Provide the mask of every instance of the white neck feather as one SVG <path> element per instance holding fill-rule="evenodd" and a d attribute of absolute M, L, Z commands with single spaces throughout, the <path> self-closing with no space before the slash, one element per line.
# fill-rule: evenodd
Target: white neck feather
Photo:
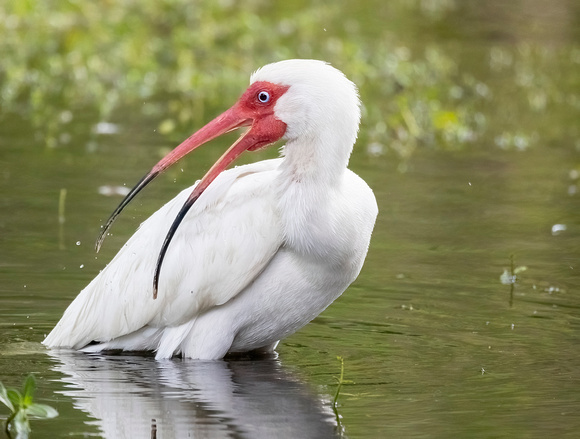
<path fill-rule="evenodd" d="M 284 159 L 280 166 L 280 174 L 277 179 L 278 193 L 278 202 L 284 227 L 286 245 L 292 246 L 296 252 L 312 258 L 332 258 L 336 251 L 336 240 L 340 226 L 340 204 L 344 199 L 346 167 L 357 135 L 360 118 L 360 103 L 355 85 L 339 71 L 324 62 L 310 60 L 289 60 L 264 66 L 253 75 L 251 81 L 265 81 L 289 86 L 288 90 L 277 100 L 275 107 L 276 117 L 288 126 L 284 137 L 287 143 L 283 149 Z"/>
<path fill-rule="evenodd" d="M 343 185 L 343 181 L 352 147 L 353 138 L 338 138 L 329 132 L 327 136 L 319 136 L 315 138 L 302 138 L 289 141 L 283 149 L 284 159 L 280 166 L 280 174 L 277 181 L 278 189 L 278 204 L 282 214 L 286 244 L 303 254 L 326 259 L 333 256 L 334 244 L 329 240 L 333 235 L 329 232 L 337 218 L 334 218 L 334 200 L 338 197 Z"/>

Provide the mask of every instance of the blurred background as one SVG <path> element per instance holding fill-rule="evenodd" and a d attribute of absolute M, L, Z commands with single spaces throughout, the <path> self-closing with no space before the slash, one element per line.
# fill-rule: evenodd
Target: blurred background
<path fill-rule="evenodd" d="M 157 397 L 123 416 L 123 404 L 89 404 L 104 396 L 115 400 L 144 392 L 145 381 L 140 373 L 153 367 L 152 358 L 129 358 L 139 373 L 122 369 L 112 378 L 103 373 L 84 380 L 69 378 L 79 370 L 88 375 L 96 363 L 47 355 L 39 343 L 58 320 L 68 303 L 99 271 L 147 216 L 202 175 L 237 135 L 201 148 L 161 177 L 120 218 L 98 256 L 92 246 L 100 227 L 126 192 L 171 148 L 232 104 L 245 89 L 251 73 L 264 64 L 290 58 L 315 58 L 330 62 L 358 85 L 363 103 L 363 120 L 350 167 L 374 189 L 381 210 L 364 270 L 350 290 L 311 324 L 279 345 L 279 363 L 261 373 L 292 384 L 267 392 L 279 398 L 268 405 L 284 404 L 290 391 L 305 392 L 325 429 L 311 428 L 318 436 L 393 437 L 574 437 L 578 430 L 580 286 L 580 0 L 483 0 L 297 1 L 289 2 L 211 0 L 108 1 L 6 0 L 0 6 L 0 341 L 0 381 L 16 387 L 28 372 L 36 372 L 40 397 L 60 409 L 61 417 L 33 425 L 35 438 L 93 434 L 121 438 L 121 424 L 150 432 L 150 420 L 138 417 L 173 392 L 158 391 Z M 220 403 L 200 410 L 199 394 L 180 393 L 180 400 L 194 405 L 175 408 L 204 424 L 210 437 L 252 437 L 273 419 L 265 412 L 253 417 Z M 345 378 L 336 415 L 329 409 L 341 368 L 336 356 L 343 356 Z M 181 427 L 163 438 L 198 430 L 184 420 L 170 418 L 155 428 Z M 242 156 L 243 163 L 277 156 L 276 148 Z M 211 430 L 226 419 L 247 423 L 240 429 Z M 306 433 L 280 427 L 279 437 L 305 437 Z M 294 426 L 306 418 L 304 412 L 288 411 Z M 104 385 L 112 381 L 136 384 L 129 390 Z M 107 406 L 122 414 L 118 425 L 111 421 Z M 236 362 L 225 364 L 232 375 L 245 368 Z"/>

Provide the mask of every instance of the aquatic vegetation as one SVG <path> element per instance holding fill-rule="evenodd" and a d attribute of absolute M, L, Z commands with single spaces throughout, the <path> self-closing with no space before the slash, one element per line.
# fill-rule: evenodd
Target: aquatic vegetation
<path fill-rule="evenodd" d="M 337 356 L 337 360 L 339 360 L 341 366 L 339 378 L 335 377 L 337 383 L 337 387 L 335 395 L 332 402 L 332 409 L 334 413 L 338 429 L 339 430 L 341 438 L 344 432 L 344 430 L 341 422 L 341 418 L 338 412 L 337 404 L 339 395 L 343 384 L 347 381 L 344 380 L 344 361 L 341 356 Z"/>
<path fill-rule="evenodd" d="M 11 1 L 0 10 L 0 51 L 5 54 L 0 70 L 1 121 L 15 117 L 30 125 L 39 147 L 63 147 L 83 140 L 88 149 L 95 148 L 94 138 L 106 134 L 98 127 L 125 125 L 129 114 L 141 114 L 150 119 L 161 135 L 181 137 L 223 108 L 222 101 L 234 101 L 249 72 L 261 65 L 286 58 L 320 58 L 335 64 L 358 84 L 365 107 L 362 134 L 370 155 L 396 154 L 404 164 L 417 148 L 465 149 L 483 137 L 491 147 L 524 151 L 563 134 L 574 136 L 579 132 L 571 117 L 580 107 L 574 72 L 560 67 L 580 62 L 578 51 L 564 44 L 552 50 L 526 43 L 507 45 L 502 43 L 467 54 L 440 39 L 425 37 L 425 32 L 436 36 L 441 23 L 463 26 L 458 20 L 464 9 L 479 7 L 446 1 L 410 2 L 402 0 L 388 3 L 397 14 L 386 13 L 381 2 L 361 8 L 348 2 L 316 3 L 309 5 L 267 4 L 257 0 L 242 3 L 204 0 L 195 3 L 170 0 L 140 3 L 129 0 L 108 3 L 43 1 L 31 0 L 23 2 Z M 433 28 L 413 30 L 414 15 L 422 14 Z M 562 117 L 571 119 L 567 134 L 554 131 L 567 124 L 552 122 Z M 408 29 L 400 28 L 399 20 L 409 23 Z"/>
<path fill-rule="evenodd" d="M 520 274 L 527 270 L 527 266 L 516 266 L 515 261 L 515 257 L 512 253 L 510 256 L 510 267 L 504 270 L 500 277 L 500 282 L 505 285 L 510 285 L 510 294 L 509 303 L 510 307 L 513 306 L 514 291 L 516 283 L 520 281 Z"/>
<path fill-rule="evenodd" d="M 340 371 L 340 375 L 337 379 L 336 377 L 337 384 L 337 388 L 332 404 L 333 410 L 335 410 L 336 412 L 338 398 L 343 384 L 345 383 L 344 376 L 344 361 L 342 357 L 338 356 L 337 357 L 338 361 L 339 360 L 341 367 Z"/>
<path fill-rule="evenodd" d="M 11 413 L 6 420 L 5 429 L 6 434 L 11 438 L 25 439 L 31 431 L 29 421 L 29 419 L 48 419 L 58 416 L 58 412 L 52 407 L 47 405 L 34 402 L 33 398 L 33 394 L 36 388 L 36 382 L 33 375 L 29 375 L 25 381 L 22 393 L 15 389 L 7 388 L 0 382 L 0 401 L 9 409 Z"/>
<path fill-rule="evenodd" d="M 515 266 L 515 260 L 514 255 L 510 255 L 510 267 L 505 269 L 500 277 L 500 282 L 505 285 L 513 285 L 517 283 L 519 279 L 519 274 L 527 270 L 527 266 Z"/>

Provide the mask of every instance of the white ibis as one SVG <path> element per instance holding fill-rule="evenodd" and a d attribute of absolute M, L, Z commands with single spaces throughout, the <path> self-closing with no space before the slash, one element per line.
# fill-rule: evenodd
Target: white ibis
<path fill-rule="evenodd" d="M 228 354 L 254 351 L 271 352 L 278 342 L 307 324 L 342 294 L 358 275 L 363 265 L 378 210 L 373 192 L 363 180 L 347 168 L 360 120 L 360 104 L 356 87 L 340 71 L 319 60 L 288 60 L 264 66 L 252 75 L 249 87 L 232 107 L 192 135 L 164 158 L 137 184 L 112 215 L 97 242 L 98 247 L 115 217 L 141 189 L 163 171 L 195 148 L 225 133 L 240 127 L 250 127 L 222 156 L 199 182 L 181 193 L 146 220 L 107 266 L 72 302 L 57 325 L 42 343 L 50 347 L 67 347 L 91 352 L 107 350 L 155 351 L 158 359 L 180 355 L 187 358 L 218 359 Z M 240 153 L 260 149 L 281 139 L 286 140 L 280 158 L 224 170 Z"/>

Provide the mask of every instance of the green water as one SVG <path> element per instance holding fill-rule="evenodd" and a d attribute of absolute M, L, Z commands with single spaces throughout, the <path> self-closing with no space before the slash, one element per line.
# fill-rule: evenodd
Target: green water
<path fill-rule="evenodd" d="M 298 2 L 286 4 L 203 2 L 188 7 L 180 2 L 135 3 L 127 0 L 97 7 L 91 2 L 8 2 L 0 10 L 0 379 L 6 386 L 19 387 L 29 372 L 37 374 L 37 401 L 55 406 L 61 414 L 54 420 L 32 421 L 33 437 L 181 438 L 186 437 L 516 437 L 575 437 L 580 427 L 580 354 L 578 350 L 580 320 L 580 5 L 577 1 L 465 2 L 442 0 L 375 2 Z M 279 344 L 277 359 L 214 362 L 164 361 L 137 355 L 99 356 L 47 352 L 40 343 L 75 295 L 99 272 L 143 219 L 202 174 L 236 136 L 213 142 L 164 174 L 129 207 L 98 255 L 92 249 L 100 226 L 121 199 L 103 194 L 102 186 L 132 186 L 162 155 L 235 100 L 247 83 L 249 73 L 264 63 L 292 57 L 311 57 L 329 60 L 359 84 L 365 106 L 361 133 L 350 165 L 374 190 L 381 210 L 363 273 L 345 294 L 308 326 Z M 341 369 L 337 356 L 344 358 L 344 379 L 336 415 L 331 407 Z M 245 163 L 276 156 L 275 148 L 242 158 Z"/>

